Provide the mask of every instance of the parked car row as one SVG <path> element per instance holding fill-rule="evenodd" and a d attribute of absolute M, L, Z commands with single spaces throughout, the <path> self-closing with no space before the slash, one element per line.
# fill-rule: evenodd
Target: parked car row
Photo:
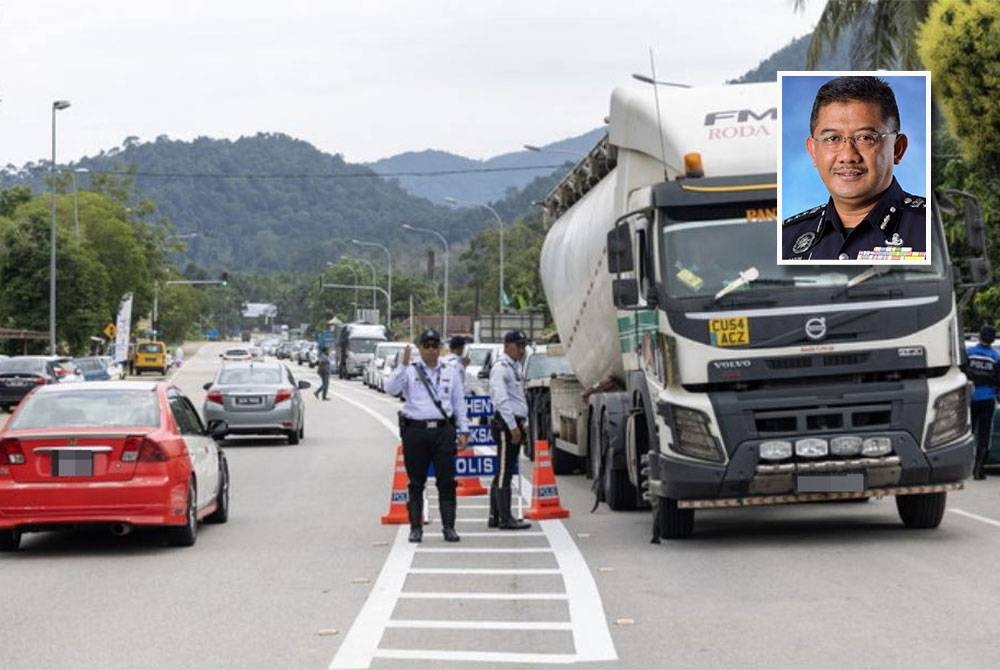
<path fill-rule="evenodd" d="M 406 342 L 395 341 L 397 342 L 382 342 L 375 345 L 373 356 L 366 364 L 362 373 L 362 380 L 365 385 L 380 392 L 384 392 L 384 381 L 391 375 L 397 364 L 401 352 L 408 346 L 413 346 Z"/>

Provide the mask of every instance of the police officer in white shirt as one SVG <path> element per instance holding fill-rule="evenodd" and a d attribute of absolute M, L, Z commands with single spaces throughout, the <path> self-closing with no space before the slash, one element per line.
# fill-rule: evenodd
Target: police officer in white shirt
<path fill-rule="evenodd" d="M 448 341 L 449 353 L 444 356 L 442 360 L 447 364 L 452 365 L 459 365 L 464 375 L 464 370 L 469 361 L 464 355 L 466 340 L 463 336 L 454 336 Z"/>
<path fill-rule="evenodd" d="M 454 459 L 456 452 L 467 445 L 469 430 L 465 408 L 462 370 L 439 361 L 441 335 L 432 329 L 423 332 L 418 339 L 420 358 L 411 364 L 411 347 L 404 349 L 401 363 L 385 383 L 385 391 L 391 395 L 403 394 L 406 399 L 399 418 L 405 465 L 409 480 L 408 503 L 410 526 L 409 542 L 422 542 L 423 495 L 429 462 L 434 464 L 444 540 L 457 543 L 460 539 L 454 528 L 457 508 Z"/>
<path fill-rule="evenodd" d="M 514 518 L 511 512 L 511 480 L 521 444 L 525 437 L 525 424 L 527 413 L 527 406 L 522 382 L 523 376 L 521 365 L 524 358 L 527 344 L 527 337 L 523 331 L 515 330 L 506 333 L 504 337 L 504 352 L 491 367 L 489 381 L 490 393 L 494 409 L 492 431 L 497 447 L 499 465 L 491 486 L 490 513 L 487 527 L 505 530 L 518 530 L 530 528 L 531 524 Z"/>

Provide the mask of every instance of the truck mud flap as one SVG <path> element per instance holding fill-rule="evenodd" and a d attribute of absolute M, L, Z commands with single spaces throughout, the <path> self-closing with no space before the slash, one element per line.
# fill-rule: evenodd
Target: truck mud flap
<path fill-rule="evenodd" d="M 964 488 L 964 482 L 957 483 L 878 488 L 854 492 L 835 492 L 788 494 L 782 495 L 754 496 L 734 498 L 691 500 L 679 500 L 677 504 L 678 508 L 690 509 L 726 508 L 830 501 L 863 498 L 924 494 L 960 490 Z"/>

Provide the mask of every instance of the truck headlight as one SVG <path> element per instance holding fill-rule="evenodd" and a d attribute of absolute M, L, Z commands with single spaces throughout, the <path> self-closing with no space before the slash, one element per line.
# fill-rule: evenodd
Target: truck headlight
<path fill-rule="evenodd" d="M 803 438 L 795 441 L 795 452 L 797 456 L 808 458 L 815 458 L 827 456 L 829 452 L 829 446 L 826 439 L 816 438 Z"/>
<path fill-rule="evenodd" d="M 884 456 L 892 453 L 892 445 L 891 438 L 887 437 L 871 437 L 863 439 L 862 454 L 865 456 Z"/>
<path fill-rule="evenodd" d="M 792 455 L 793 446 L 791 442 L 786 440 L 770 440 L 762 442 L 759 446 L 759 454 L 761 459 L 773 461 L 782 460 L 788 458 Z"/>
<path fill-rule="evenodd" d="M 862 453 L 863 446 L 861 438 L 856 436 L 841 436 L 830 439 L 830 454 L 837 456 L 854 456 Z"/>
<path fill-rule="evenodd" d="M 673 448 L 680 453 L 697 459 L 722 463 L 725 459 L 723 452 L 718 442 L 712 435 L 709 429 L 709 420 L 707 415 L 700 411 L 684 407 L 672 406 L 674 433 L 674 440 Z"/>
<path fill-rule="evenodd" d="M 925 450 L 931 450 L 949 443 L 966 434 L 970 430 L 969 421 L 969 405 L 966 385 L 942 395 L 934 402 L 934 419 L 930 425 L 925 443 Z"/>

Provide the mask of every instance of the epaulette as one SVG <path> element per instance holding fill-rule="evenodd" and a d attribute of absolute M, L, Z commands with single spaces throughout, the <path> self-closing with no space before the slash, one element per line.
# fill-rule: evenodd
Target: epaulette
<path fill-rule="evenodd" d="M 918 196 L 914 196 L 906 193 L 902 203 L 913 209 L 925 209 L 926 205 L 926 199 Z"/>
<path fill-rule="evenodd" d="M 825 205 L 821 205 L 799 213 L 783 220 L 783 227 L 796 223 L 801 220 L 817 213 L 823 209 Z"/>

